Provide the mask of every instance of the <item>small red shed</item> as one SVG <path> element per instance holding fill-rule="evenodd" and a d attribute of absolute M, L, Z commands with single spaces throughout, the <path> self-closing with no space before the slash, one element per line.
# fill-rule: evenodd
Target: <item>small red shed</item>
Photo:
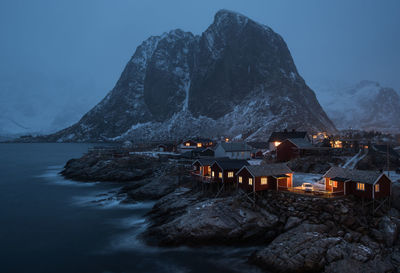
<path fill-rule="evenodd" d="M 243 160 L 221 159 L 223 160 L 216 160 L 211 166 L 211 175 L 212 179 L 216 182 L 228 183 L 232 182 L 236 182 L 236 172 L 242 168 L 244 166 L 246 166 L 250 164 L 245 160 L 244 160 Z"/>
<path fill-rule="evenodd" d="M 331 167 L 324 176 L 326 190 L 330 192 L 342 195 L 352 195 L 371 200 L 390 197 L 391 193 L 391 185 L 392 181 L 384 172 L 349 169 L 338 167 Z"/>
<path fill-rule="evenodd" d="M 252 192 L 267 190 L 285 190 L 293 186 L 293 172 L 286 164 L 282 163 L 276 163 L 272 164 L 252 165 L 242 167 L 236 174 L 238 187 L 239 187 L 247 191 L 254 191 Z"/>

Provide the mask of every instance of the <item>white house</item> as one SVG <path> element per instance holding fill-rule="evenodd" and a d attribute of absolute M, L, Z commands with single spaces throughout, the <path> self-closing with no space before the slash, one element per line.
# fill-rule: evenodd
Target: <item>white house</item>
<path fill-rule="evenodd" d="M 215 149 L 215 157 L 227 157 L 231 159 L 244 159 L 246 160 L 251 158 L 251 152 L 252 150 L 250 146 L 243 142 L 230 142 L 232 143 L 220 142 Z"/>

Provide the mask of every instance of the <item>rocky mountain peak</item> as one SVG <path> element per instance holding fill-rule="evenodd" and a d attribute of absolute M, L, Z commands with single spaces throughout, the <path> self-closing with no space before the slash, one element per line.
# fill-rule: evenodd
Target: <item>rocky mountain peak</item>
<path fill-rule="evenodd" d="M 199 36 L 177 29 L 158 36 L 152 36 L 140 45 L 127 65 L 113 90 L 93 109 L 76 124 L 49 137 L 54 141 L 91 141 L 133 139 L 174 139 L 191 136 L 215 137 L 221 135 L 235 136 L 242 135 L 249 139 L 265 139 L 272 130 L 287 128 L 330 131 L 336 131 L 335 127 L 323 111 L 314 94 L 298 73 L 288 48 L 281 36 L 267 27 L 255 22 L 243 15 L 227 10 L 221 10 L 215 15 L 214 22 Z"/>

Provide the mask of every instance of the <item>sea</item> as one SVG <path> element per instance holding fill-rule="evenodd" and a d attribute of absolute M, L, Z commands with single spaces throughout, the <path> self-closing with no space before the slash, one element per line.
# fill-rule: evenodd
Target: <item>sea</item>
<path fill-rule="evenodd" d="M 69 159 L 81 157 L 92 144 L 54 143 L 36 143 L 32 144 L 0 143 L 0 273 L 15 272 L 66 272 L 70 273 L 79 272 L 198 272 L 216 273 L 231 272 L 262 272 L 257 268 L 248 264 L 247 259 L 255 249 L 251 247 L 169 247 L 171 248 L 148 246 L 137 237 L 147 228 L 146 214 L 156 202 L 140 202 L 133 204 L 121 204 L 122 198 L 115 195 L 124 184 L 97 182 L 89 183 L 66 180 L 58 174 Z"/>

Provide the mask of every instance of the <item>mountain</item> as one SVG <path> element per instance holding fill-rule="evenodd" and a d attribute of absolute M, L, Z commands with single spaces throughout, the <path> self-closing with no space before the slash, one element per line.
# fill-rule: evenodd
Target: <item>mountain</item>
<path fill-rule="evenodd" d="M 339 129 L 347 129 L 376 130 L 385 132 L 398 133 L 400 130 L 400 96 L 394 89 L 383 87 L 378 83 L 373 81 L 363 81 L 353 86 L 338 89 L 332 88 L 321 89 L 317 92 L 319 101 L 328 115 Z"/>
<path fill-rule="evenodd" d="M 320 106 L 313 91 L 309 88 L 297 70 L 287 46 L 282 37 L 269 28 L 235 12 L 222 10 L 216 13 L 213 23 L 199 36 L 177 29 L 159 36 L 153 36 L 139 45 L 112 91 L 96 106 L 82 117 L 80 121 L 72 126 L 46 137 L 47 141 L 108 141 L 128 139 L 141 140 L 151 140 L 174 139 L 192 136 L 212 137 L 217 136 L 236 136 L 241 135 L 248 140 L 265 139 L 272 130 L 291 129 L 299 129 L 334 132 L 336 128 Z"/>

